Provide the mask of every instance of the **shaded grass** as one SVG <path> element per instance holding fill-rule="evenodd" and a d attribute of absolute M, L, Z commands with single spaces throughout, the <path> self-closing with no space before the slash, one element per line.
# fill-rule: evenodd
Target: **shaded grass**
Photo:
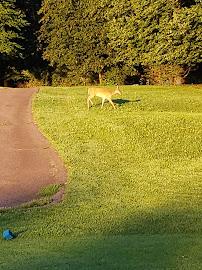
<path fill-rule="evenodd" d="M 15 245 L 16 249 L 14 251 L 11 243 L 4 243 L 8 255 L 12 252 L 12 257 L 9 256 L 9 265 L 6 257 L 3 258 L 0 265 L 2 270 L 25 269 L 29 270 L 34 269 L 58 269 L 62 270 L 93 269 L 97 270 L 106 269 L 114 270 L 129 269 L 136 269 L 140 270 L 151 269 L 181 269 L 185 270 L 194 269 L 200 269 L 201 254 L 198 248 L 201 244 L 201 240 L 196 237 L 198 236 L 180 235 L 134 235 L 130 236 L 126 235 L 120 235 L 114 236 L 99 236 L 80 238 L 75 238 L 69 237 L 68 240 L 63 238 L 49 239 L 45 241 L 27 241 L 22 245 L 22 239 L 15 239 Z M 27 262 L 22 255 L 26 252 L 26 257 L 30 259 Z"/>
<path fill-rule="evenodd" d="M 9 226 L 14 230 L 29 229 L 11 245 L 1 241 L 2 247 L 19 250 L 22 259 L 20 267 L 14 267 L 14 260 L 9 263 L 4 263 L 3 267 L 8 270 L 11 265 L 15 269 L 27 269 L 32 266 L 36 269 L 47 269 L 57 269 L 57 264 L 62 269 L 133 269 L 136 263 L 138 269 L 199 269 L 201 242 L 199 238 L 201 227 L 202 129 L 202 89 L 187 86 L 182 87 L 122 87 L 123 95 L 120 100 L 116 100 L 117 110 L 113 110 L 109 104 L 105 104 L 103 110 L 100 110 L 100 100 L 96 99 L 95 106 L 88 111 L 86 107 L 86 88 L 82 87 L 72 88 L 43 88 L 36 97 L 33 105 L 35 118 L 40 128 L 59 152 L 68 169 L 68 182 L 66 194 L 63 203 L 53 207 L 42 209 L 13 210 L 0 214 L 2 229 Z M 37 250 L 37 241 L 40 237 L 41 248 L 45 250 L 41 256 Z M 26 264 L 26 257 L 31 261 L 30 266 Z M 28 247 L 20 246 L 29 241 Z M 55 257 L 48 261 L 54 252 Z M 37 257 L 35 261 L 31 254 Z"/>

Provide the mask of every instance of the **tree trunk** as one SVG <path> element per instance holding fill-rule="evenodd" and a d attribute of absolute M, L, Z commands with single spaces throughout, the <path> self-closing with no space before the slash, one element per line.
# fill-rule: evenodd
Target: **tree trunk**
<path fill-rule="evenodd" d="M 104 77 L 104 73 L 102 71 L 98 74 L 99 76 L 99 84 L 101 85 L 103 83 Z"/>

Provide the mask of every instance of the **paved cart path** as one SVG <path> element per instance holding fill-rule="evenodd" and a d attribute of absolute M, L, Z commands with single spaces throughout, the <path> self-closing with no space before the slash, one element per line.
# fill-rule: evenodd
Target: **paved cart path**
<path fill-rule="evenodd" d="M 37 92 L 36 88 L 31 89 L 11 88 L 1 88 L 0 91 L 0 207 L 12 207 L 31 200 L 37 198 L 37 194 L 41 187 L 54 183 L 65 183 L 66 179 L 66 172 L 62 162 L 55 151 L 50 146 L 49 142 L 45 139 L 33 122 L 31 104 L 33 94 Z"/>

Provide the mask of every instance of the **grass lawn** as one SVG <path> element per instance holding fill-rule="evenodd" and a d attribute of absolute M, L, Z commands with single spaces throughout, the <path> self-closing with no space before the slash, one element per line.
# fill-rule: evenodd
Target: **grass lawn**
<path fill-rule="evenodd" d="M 202 86 L 165 87 L 123 86 L 122 97 L 114 97 L 117 109 L 113 110 L 107 102 L 101 111 L 101 100 L 95 98 L 95 104 L 88 112 L 86 103 L 87 91 L 86 87 L 64 88 L 42 88 L 34 99 L 33 110 L 35 119 L 40 129 L 56 148 L 68 169 L 68 179 L 64 201 L 58 205 L 39 208 L 18 209 L 0 212 L 0 230 L 9 228 L 18 234 L 17 238 L 11 241 L 0 240 L 0 270 L 19 269 L 68 269 L 91 270 L 104 269 L 108 270 L 147 269 L 202 269 L 202 240 L 201 236 L 202 228 L 202 122 Z"/>

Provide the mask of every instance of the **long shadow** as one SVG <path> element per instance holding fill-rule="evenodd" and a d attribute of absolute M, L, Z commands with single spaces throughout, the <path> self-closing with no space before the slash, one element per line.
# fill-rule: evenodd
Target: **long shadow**
<path fill-rule="evenodd" d="M 137 103 L 141 102 L 141 98 L 140 100 L 139 98 L 134 100 L 122 99 L 115 99 L 111 100 L 114 101 L 112 102 L 119 106 L 121 106 L 125 105 L 129 103 Z M 92 104 L 94 105 L 90 107 L 100 107 L 102 103 L 96 103 L 94 104 Z M 107 103 L 111 106 L 107 100 L 106 103 Z"/>
<path fill-rule="evenodd" d="M 113 99 L 113 102 L 118 105 L 120 106 L 124 105 L 128 103 L 137 103 L 141 101 L 141 99 L 132 100 L 124 99 Z"/>
<path fill-rule="evenodd" d="M 42 269 L 101 270 L 131 270 L 136 269 L 141 270 L 160 269 L 182 269 L 191 270 L 200 269 L 202 241 L 198 236 L 199 232 L 193 233 L 200 222 L 196 220 L 195 228 L 188 227 L 187 223 L 193 224 L 196 215 L 191 216 L 187 211 L 177 211 L 171 207 L 166 208 L 158 208 L 149 213 L 142 211 L 121 220 L 111 220 L 111 222 L 105 222 L 109 215 L 103 217 L 98 212 L 90 218 L 97 219 L 99 215 L 102 218 L 97 221 L 98 232 L 94 233 L 90 225 L 83 235 L 79 234 L 73 235 L 68 233 L 68 225 L 63 224 L 61 219 L 58 222 L 58 230 L 53 237 L 51 230 L 44 235 L 39 233 L 38 237 L 32 237 L 27 240 L 25 235 L 11 242 L 1 242 L 1 249 L 6 251 L 5 256 L 0 255 L 0 270 L 17 269 L 27 270 L 36 269 Z M 79 212 L 78 215 L 78 222 L 72 230 L 77 229 L 84 221 L 88 226 L 89 217 L 79 222 Z M 48 211 L 44 213 L 44 227 L 49 230 L 48 222 L 45 215 Z M 29 222 L 35 223 L 34 216 Z M 66 226 L 66 231 L 59 226 Z M 185 223 L 185 215 L 188 219 Z M 58 207 L 58 211 L 63 210 Z M 102 226 L 105 225 L 104 231 Z M 49 215 L 52 215 L 50 210 Z"/>

